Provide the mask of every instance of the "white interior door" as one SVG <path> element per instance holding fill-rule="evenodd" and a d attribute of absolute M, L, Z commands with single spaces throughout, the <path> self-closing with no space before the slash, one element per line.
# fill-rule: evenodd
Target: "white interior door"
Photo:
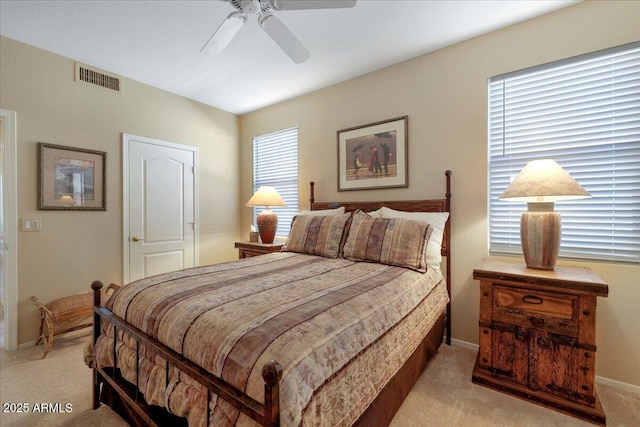
<path fill-rule="evenodd" d="M 195 266 L 197 253 L 196 220 L 197 204 L 196 179 L 197 148 L 125 134 L 123 138 L 125 146 L 125 205 L 125 283 L 145 277 Z"/>

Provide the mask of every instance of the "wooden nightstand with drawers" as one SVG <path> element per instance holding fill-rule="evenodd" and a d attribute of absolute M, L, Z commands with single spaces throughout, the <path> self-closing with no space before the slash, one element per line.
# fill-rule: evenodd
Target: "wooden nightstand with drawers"
<path fill-rule="evenodd" d="M 274 252 L 280 252 L 284 244 L 282 243 L 269 243 L 269 244 L 257 242 L 235 242 L 235 246 L 239 251 L 239 259 L 262 255 Z"/>
<path fill-rule="evenodd" d="M 479 350 L 472 377 L 473 382 L 541 404 L 593 423 L 606 425 L 606 417 L 595 390 L 596 322 L 596 300 L 598 296 L 607 297 L 609 287 L 587 267 L 557 267 L 551 271 L 526 268 L 524 262 L 491 260 L 485 259 L 474 269 L 473 278 L 480 281 Z"/>

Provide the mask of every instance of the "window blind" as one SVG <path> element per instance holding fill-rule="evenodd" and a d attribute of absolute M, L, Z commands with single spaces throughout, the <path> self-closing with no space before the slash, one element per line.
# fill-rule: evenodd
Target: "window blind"
<path fill-rule="evenodd" d="M 490 253 L 521 253 L 519 229 L 521 213 L 526 209 L 526 203 L 501 201 L 497 199 L 530 159 L 553 158 L 593 196 L 589 199 L 556 202 L 554 209 L 562 214 L 561 257 L 640 263 L 640 41 L 628 45 L 492 78 L 489 82 L 489 182 Z"/>
<path fill-rule="evenodd" d="M 278 217 L 278 224 L 276 235 L 282 237 L 288 236 L 293 217 L 298 214 L 298 127 L 293 127 L 253 138 L 253 194 L 263 185 L 274 186 L 287 205 L 287 207 L 269 207 Z M 253 225 L 256 226 L 256 216 L 266 208 L 263 207 L 253 207 Z"/>

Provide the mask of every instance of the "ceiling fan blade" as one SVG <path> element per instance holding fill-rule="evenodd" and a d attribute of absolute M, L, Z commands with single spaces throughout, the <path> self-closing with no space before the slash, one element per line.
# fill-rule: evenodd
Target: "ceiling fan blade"
<path fill-rule="evenodd" d="M 282 21 L 272 14 L 264 14 L 259 19 L 259 24 L 265 31 L 296 64 L 301 63 L 308 59 L 310 57 L 310 53 L 307 49 L 289 29 L 285 25 Z"/>
<path fill-rule="evenodd" d="M 221 24 L 205 44 L 201 50 L 202 53 L 220 54 L 235 36 L 246 21 L 247 17 L 243 12 L 237 11 L 230 14 Z"/>
<path fill-rule="evenodd" d="M 268 0 L 272 9 L 280 11 L 281 10 L 292 10 L 315 9 L 342 8 L 350 8 L 355 6 L 357 0 Z"/>

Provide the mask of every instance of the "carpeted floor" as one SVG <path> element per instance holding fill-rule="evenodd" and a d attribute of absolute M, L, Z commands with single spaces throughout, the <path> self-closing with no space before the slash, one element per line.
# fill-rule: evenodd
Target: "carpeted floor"
<path fill-rule="evenodd" d="M 91 371 L 84 364 L 82 357 L 82 347 L 89 338 L 90 332 L 86 330 L 56 338 L 53 348 L 45 360 L 40 359 L 43 347 L 26 348 L 12 353 L 0 352 L 0 400 L 2 407 L 0 414 L 0 424 L 4 427 L 68 426 L 87 427 L 108 427 L 127 426 L 124 422 L 108 408 L 103 406 L 96 411 L 91 410 Z M 392 422 L 391 427 L 442 426 L 536 426 L 588 426 L 592 425 L 571 417 L 471 383 L 471 374 L 475 358 L 475 351 L 463 347 L 443 345 L 422 375 Z M 608 426 L 625 426 L 632 427 L 640 425 L 640 394 L 608 386 L 598 385 L 598 392 L 607 416 Z M 25 403 L 29 405 L 30 413 L 6 413 L 4 409 L 16 409 L 15 404 Z M 58 410 L 50 413 L 43 412 L 43 408 Z"/>

